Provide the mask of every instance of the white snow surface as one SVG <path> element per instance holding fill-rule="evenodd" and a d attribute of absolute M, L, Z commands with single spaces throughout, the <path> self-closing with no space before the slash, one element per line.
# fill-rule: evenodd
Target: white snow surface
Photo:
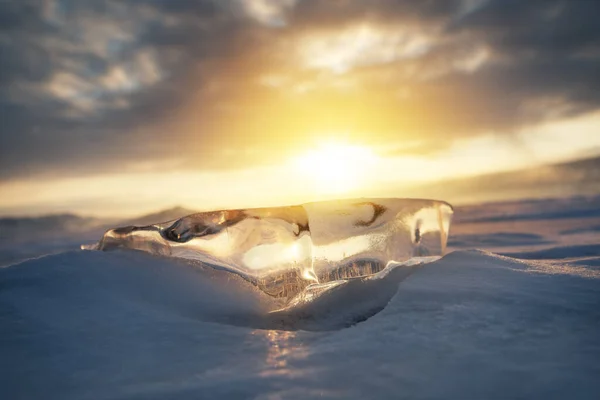
<path fill-rule="evenodd" d="M 353 398 L 360 399 L 600 399 L 600 245 L 598 212 L 556 218 L 556 203 L 531 204 L 524 202 L 508 205 L 483 206 L 458 212 L 452 251 L 438 262 L 391 273 L 375 284 L 343 287 L 295 316 L 297 324 L 284 323 L 266 313 L 274 301 L 239 277 L 178 261 L 130 251 L 102 252 L 68 251 L 20 262 L 0 269 L 0 399 L 198 399 L 202 398 L 259 399 Z M 469 248 L 474 242 L 496 253 Z M 567 203 L 571 212 L 581 199 Z M 534 208 L 537 216 L 522 212 Z"/>

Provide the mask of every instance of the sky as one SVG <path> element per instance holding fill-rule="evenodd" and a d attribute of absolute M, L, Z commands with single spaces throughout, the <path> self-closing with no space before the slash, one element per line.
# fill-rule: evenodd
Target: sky
<path fill-rule="evenodd" d="M 176 205 L 197 209 L 270 206 L 339 197 L 402 197 L 403 187 L 600 155 L 600 2 L 583 0 L 443 0 L 435 1 L 369 0 L 144 0 L 128 1 L 56 0 L 0 1 L 0 215 L 28 215 L 58 212 L 75 212 L 93 215 L 133 215 Z"/>

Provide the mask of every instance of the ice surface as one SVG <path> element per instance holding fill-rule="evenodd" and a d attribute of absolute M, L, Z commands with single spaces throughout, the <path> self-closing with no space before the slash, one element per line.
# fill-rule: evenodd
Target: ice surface
<path fill-rule="evenodd" d="M 431 200 L 403 199 L 354 199 L 312 203 L 288 207 L 219 211 L 198 213 L 173 221 L 140 227 L 131 226 L 109 230 L 97 244 L 85 248 L 103 250 L 126 248 L 141 250 L 154 254 L 194 260 L 238 274 L 256 285 L 271 296 L 292 300 L 310 285 L 318 285 L 309 291 L 314 294 L 332 286 L 326 283 L 377 274 L 389 265 L 417 259 L 423 262 L 441 256 L 445 249 L 453 210 L 447 203 Z M 311 297 L 303 294 L 304 299 Z"/>

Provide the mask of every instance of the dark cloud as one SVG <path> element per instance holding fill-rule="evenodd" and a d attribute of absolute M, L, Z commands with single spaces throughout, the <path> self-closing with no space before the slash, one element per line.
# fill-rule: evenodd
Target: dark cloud
<path fill-rule="evenodd" d="M 507 133 L 546 120 L 596 110 L 600 104 L 600 47 L 599 2 L 582 0 L 530 1 L 495 0 L 485 1 L 298 0 L 276 3 L 253 1 L 201 1 L 167 0 L 124 2 L 43 0 L 0 3 L 0 179 L 47 174 L 82 174 L 129 168 L 136 162 L 175 159 L 183 165 L 205 168 L 235 167 L 262 158 L 268 162 L 277 156 L 259 157 L 255 153 L 286 153 L 320 131 L 349 131 L 348 135 L 374 132 L 372 140 L 393 143 L 415 135 L 426 143 L 463 136 L 483 132 Z M 344 75 L 320 65 L 304 65 L 296 55 L 296 45 L 311 32 L 335 33 L 358 24 L 369 24 L 392 33 L 399 29 L 408 29 L 410 34 L 428 37 L 427 48 L 421 53 L 363 58 L 359 52 Z M 388 41 L 375 42 L 385 52 Z M 359 82 L 360 90 L 352 88 L 352 80 Z"/>
<path fill-rule="evenodd" d="M 566 116 L 597 109 L 600 103 L 600 78 L 596 72 L 600 64 L 600 28 L 594 16 L 600 12 L 600 3 L 592 1 L 498 1 L 486 1 L 482 6 L 454 21 L 448 27 L 448 33 L 473 36 L 490 47 L 498 61 L 487 66 L 471 76 L 456 80 L 453 76 L 444 77 L 444 82 L 453 81 L 455 87 L 465 89 L 467 93 L 475 91 L 480 104 L 493 119 L 490 123 L 490 128 L 508 128 L 536 122 L 548 116 Z"/>

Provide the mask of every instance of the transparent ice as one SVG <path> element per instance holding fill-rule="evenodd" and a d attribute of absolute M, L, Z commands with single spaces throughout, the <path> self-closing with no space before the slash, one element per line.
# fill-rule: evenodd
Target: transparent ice
<path fill-rule="evenodd" d="M 384 273 L 389 266 L 412 265 L 432 261 L 440 257 L 445 250 L 453 210 L 448 203 L 432 200 L 408 199 L 352 199 L 310 203 L 296 206 L 203 212 L 190 215 L 177 220 L 140 227 L 130 226 L 108 230 L 97 244 L 81 248 L 96 250 L 127 248 L 145 251 L 153 254 L 195 260 L 213 267 L 236 273 L 252 283 L 271 296 L 289 301 L 301 294 L 306 297 L 307 287 L 316 293 L 342 282 L 356 278 L 372 277 Z"/>

